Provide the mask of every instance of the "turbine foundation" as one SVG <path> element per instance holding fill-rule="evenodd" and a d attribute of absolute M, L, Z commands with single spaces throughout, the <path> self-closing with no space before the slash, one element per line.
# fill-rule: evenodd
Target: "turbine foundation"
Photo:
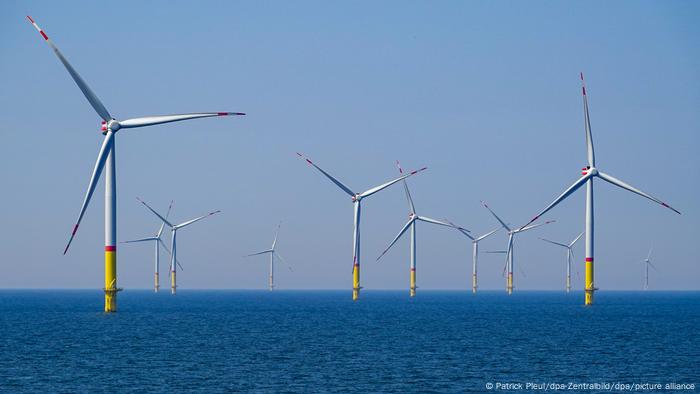
<path fill-rule="evenodd" d="M 353 293 L 352 297 L 354 301 L 359 299 L 360 291 L 360 268 L 359 264 L 355 264 L 353 267 Z"/>
<path fill-rule="evenodd" d="M 410 272 L 410 292 L 409 290 L 410 297 L 414 297 L 416 294 L 416 269 L 411 267 Z"/>
<path fill-rule="evenodd" d="M 593 303 L 595 287 L 594 286 L 594 267 L 593 258 L 586 258 L 585 265 L 585 305 L 592 305 Z"/>
<path fill-rule="evenodd" d="M 507 294 L 510 295 L 513 293 L 513 273 L 511 272 L 508 273 L 507 282 Z"/>
<path fill-rule="evenodd" d="M 116 286 L 116 248 L 113 246 L 106 246 L 105 249 L 105 288 L 104 286 L 105 298 L 104 311 L 108 313 L 116 312 L 117 308 L 117 293 L 119 290 Z"/>
<path fill-rule="evenodd" d="M 174 271 L 171 271 L 171 294 L 176 294 L 176 287 L 177 289 L 176 282 L 176 271 L 172 270 Z"/>

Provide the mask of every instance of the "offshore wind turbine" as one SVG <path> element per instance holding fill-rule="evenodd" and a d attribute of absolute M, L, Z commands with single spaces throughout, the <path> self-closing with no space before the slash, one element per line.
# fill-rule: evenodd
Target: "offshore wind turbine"
<path fill-rule="evenodd" d="M 354 192 L 341 182 L 315 164 L 309 159 L 297 152 L 297 155 L 303 159 L 309 164 L 315 168 L 351 197 L 354 208 L 353 235 L 353 300 L 358 300 L 361 288 L 360 283 L 360 229 L 361 207 L 361 201 L 366 198 L 398 182 L 426 169 L 426 167 L 416 170 L 375 187 L 369 189 L 362 193 Z"/>
<path fill-rule="evenodd" d="M 418 221 L 454 228 L 467 233 L 470 231 L 453 224 L 440 221 L 423 216 L 417 215 L 415 208 L 406 180 L 404 178 L 403 183 L 404 189 L 408 204 L 409 210 L 408 221 L 406 224 L 377 259 L 378 262 L 410 227 L 410 269 L 409 292 L 411 297 L 415 296 L 417 287 L 416 286 L 416 225 Z M 401 167 L 399 161 L 396 162 L 400 174 L 405 175 Z"/>
<path fill-rule="evenodd" d="M 286 263 L 285 259 L 283 259 L 281 255 L 275 249 L 278 237 L 279 230 L 281 225 L 281 222 L 278 227 L 274 237 L 273 242 L 270 249 L 255 253 L 244 256 L 247 257 L 265 254 L 270 254 L 269 279 L 269 290 L 273 292 L 274 286 L 274 259 L 275 255 L 282 261 Z M 291 267 L 287 266 L 290 270 L 291 272 Z"/>
<path fill-rule="evenodd" d="M 176 238 L 178 230 L 217 213 L 221 212 L 220 210 L 214 211 L 196 218 L 177 224 L 173 224 L 157 212 L 146 203 L 139 198 L 136 199 L 142 203 L 145 207 L 162 220 L 163 223 L 171 229 L 171 262 L 170 266 L 171 286 L 171 293 L 176 295 L 176 275 L 177 261 L 176 252 L 177 254 Z"/>
<path fill-rule="evenodd" d="M 662 201 L 612 176 L 601 171 L 596 167 L 594 151 L 585 83 L 583 73 L 581 74 L 584 116 L 585 137 L 587 148 L 588 165 L 582 169 L 582 177 L 575 182 L 530 221 L 525 227 L 539 218 L 573 193 L 586 183 L 585 233 L 585 305 L 593 305 L 594 292 L 596 288 L 594 282 L 594 215 L 593 182 L 594 178 L 598 178 L 621 188 L 637 194 L 661 205 L 679 214 L 680 212 Z"/>
<path fill-rule="evenodd" d="M 549 243 L 563 247 L 567 249 L 567 256 L 566 260 L 567 262 L 566 269 L 567 267 L 566 282 L 566 292 L 570 294 L 571 288 L 571 268 L 573 256 L 573 247 L 583 234 L 584 233 L 580 233 L 573 241 L 568 244 L 561 243 L 549 240 L 544 238 L 540 238 L 540 239 Z"/>
<path fill-rule="evenodd" d="M 163 241 L 161 237 L 164 229 L 165 223 L 161 223 L 161 225 L 158 231 L 155 236 L 120 242 L 124 243 L 154 242 L 155 250 L 154 277 L 154 291 L 157 292 L 159 291 L 159 261 L 160 249 L 161 245 L 170 255 L 171 252 Z M 173 202 L 171 201 L 166 214 L 165 218 L 167 219 L 170 213 L 172 206 Z"/>
<path fill-rule="evenodd" d="M 104 312 L 116 312 L 117 306 L 117 292 L 121 289 L 117 288 L 116 227 L 116 210 L 115 133 L 121 129 L 141 127 L 192 119 L 218 116 L 239 115 L 245 114 L 237 112 L 210 112 L 170 115 L 141 117 L 118 121 L 109 112 L 96 95 L 44 32 L 31 17 L 26 16 L 50 47 L 67 70 L 90 104 L 102 120 L 101 130 L 104 137 L 79 214 L 67 244 L 64 250 L 65 255 L 77 231 L 102 172 L 105 171 L 105 280 L 104 284 L 105 300 Z"/>
<path fill-rule="evenodd" d="M 656 271 L 658 271 L 656 267 L 652 264 L 651 260 L 652 248 L 650 248 L 647 258 L 642 261 L 644 263 L 645 267 L 645 276 L 644 289 L 645 291 L 649 289 L 649 267 L 651 267 Z"/>
<path fill-rule="evenodd" d="M 480 236 L 473 236 L 463 229 L 459 228 L 458 229 L 461 233 L 470 239 L 472 243 L 472 293 L 476 295 L 478 286 L 477 279 L 478 246 L 479 242 L 493 234 L 498 231 L 501 227 L 495 229 Z M 448 222 L 454 226 L 454 223 L 448 221 Z"/>
<path fill-rule="evenodd" d="M 514 241 L 515 235 L 553 222 L 554 220 L 528 226 L 524 226 L 518 230 L 510 227 L 496 215 L 494 211 L 483 201 L 481 201 L 483 206 L 490 212 L 507 232 L 508 236 L 508 242 L 506 252 L 505 270 L 507 270 L 506 288 L 508 295 L 512 294 L 514 281 L 513 270 L 514 260 L 513 256 L 514 252 Z"/>

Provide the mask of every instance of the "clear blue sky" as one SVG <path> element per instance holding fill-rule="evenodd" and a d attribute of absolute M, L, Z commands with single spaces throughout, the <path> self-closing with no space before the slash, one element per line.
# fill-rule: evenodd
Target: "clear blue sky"
<path fill-rule="evenodd" d="M 691 1 L 551 2 L 146 2 L 4 2 L 0 3 L 0 181 L 0 287 L 100 288 L 103 280 L 103 189 L 101 183 L 68 256 L 61 254 L 80 205 L 101 140 L 100 121 L 52 52 L 25 18 L 28 13 L 36 19 L 117 118 L 198 111 L 244 111 L 246 118 L 199 120 L 117 133 L 119 240 L 151 235 L 159 224 L 134 198 L 138 195 L 162 210 L 175 198 L 174 220 L 183 220 L 217 208 L 224 213 L 181 231 L 178 241 L 184 270 L 178 278 L 183 288 L 265 288 L 267 259 L 241 259 L 242 255 L 269 247 L 277 222 L 284 219 L 278 248 L 296 271 L 278 270 L 279 288 L 350 288 L 352 207 L 348 197 L 295 156 L 299 150 L 354 189 L 363 190 L 396 176 L 395 159 L 411 168 L 428 165 L 429 170 L 409 180 L 419 213 L 436 218 L 448 217 L 479 234 L 497 225 L 478 201 L 483 198 L 508 222 L 520 225 L 577 178 L 586 158 L 578 71 L 586 72 L 598 167 L 668 202 L 683 212 L 682 217 L 603 182 L 597 186 L 596 283 L 601 289 L 641 289 L 643 274 L 642 260 L 653 242 L 658 273 L 652 272 L 652 289 L 699 289 L 700 267 L 697 246 L 700 188 L 700 135 L 700 4 Z M 394 187 L 367 199 L 363 207 L 363 287 L 405 289 L 408 285 L 408 240 L 401 241 L 379 264 L 373 261 L 408 218 L 402 188 Z M 563 287 L 564 252 L 537 239 L 538 235 L 565 242 L 583 230 L 584 195 L 580 192 L 547 216 L 558 222 L 517 239 L 516 262 L 517 289 L 559 289 Z M 418 285 L 423 288 L 467 288 L 471 267 L 470 243 L 458 233 L 425 225 L 418 232 Z M 126 288 L 150 288 L 152 281 L 152 248 L 148 245 L 119 245 L 119 285 Z M 480 280 L 483 288 L 503 289 L 502 256 L 481 255 Z M 483 243 L 482 250 L 505 248 L 506 236 L 502 232 Z M 582 268 L 583 252 L 581 244 L 576 248 L 577 267 Z"/>

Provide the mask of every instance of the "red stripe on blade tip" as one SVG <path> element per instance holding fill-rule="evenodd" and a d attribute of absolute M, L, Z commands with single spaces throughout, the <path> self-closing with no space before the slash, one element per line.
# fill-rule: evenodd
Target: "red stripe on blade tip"
<path fill-rule="evenodd" d="M 33 19 L 32 20 L 31 16 L 27 15 L 28 20 L 32 23 L 35 23 Z"/>

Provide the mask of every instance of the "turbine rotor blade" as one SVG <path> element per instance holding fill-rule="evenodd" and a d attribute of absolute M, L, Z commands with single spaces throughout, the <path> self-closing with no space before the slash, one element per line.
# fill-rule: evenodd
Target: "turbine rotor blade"
<path fill-rule="evenodd" d="M 489 211 L 506 230 L 510 232 L 511 230 L 504 221 L 500 219 L 490 207 L 482 200 L 481 202 L 484 207 L 489 210 Z"/>
<path fill-rule="evenodd" d="M 399 232 L 396 236 L 387 247 L 375 261 L 379 261 L 389 250 L 398 240 L 408 229 L 411 225 L 415 223 L 416 219 L 415 217 L 409 220 Z"/>
<path fill-rule="evenodd" d="M 254 253 L 243 256 L 245 257 L 249 257 L 253 256 L 260 255 L 268 253 L 272 253 L 273 251 L 271 248 L 270 250 L 266 250 L 261 252 Z"/>
<path fill-rule="evenodd" d="M 499 227 L 481 236 L 476 238 L 476 240 L 477 242 L 482 240 L 486 238 L 495 233 L 501 229 L 501 227 Z"/>
<path fill-rule="evenodd" d="M 99 152 L 89 183 L 80 211 L 78 218 L 73 228 L 71 235 L 63 253 L 65 256 L 74 238 L 95 189 L 113 144 L 114 133 L 109 130 L 106 134 Z"/>
<path fill-rule="evenodd" d="M 580 76 L 582 83 L 582 89 L 584 105 L 584 116 L 586 137 L 587 153 L 588 162 L 590 167 L 595 167 L 595 158 L 590 121 L 586 90 L 584 77 L 581 71 Z"/>
<path fill-rule="evenodd" d="M 445 221 L 446 222 L 466 236 L 473 241 L 477 239 L 470 234 L 469 235 L 469 231 L 462 227 L 457 225 L 451 221 L 447 219 L 444 219 Z"/>
<path fill-rule="evenodd" d="M 517 232 L 517 233 L 526 231 L 548 224 L 556 222 L 556 220 L 551 220 L 543 223 L 540 223 L 524 227 L 524 228 L 515 231 Z"/>
<path fill-rule="evenodd" d="M 164 229 L 165 223 L 166 222 L 162 222 L 159 230 L 156 237 L 159 238 L 160 238 Z M 166 214 L 165 218 L 168 219 L 174 200 L 171 200 L 170 204 L 166 213 Z"/>
<path fill-rule="evenodd" d="M 41 35 L 54 52 L 69 73 L 84 95 L 87 100 L 97 113 L 105 122 L 109 122 L 113 118 L 99 99 L 59 50 L 48 37 L 45 33 L 30 16 L 27 16 L 28 19 Z"/>
<path fill-rule="evenodd" d="M 272 250 L 276 249 L 275 248 L 278 237 L 279 230 L 281 226 L 281 222 L 280 222 L 276 231 L 275 235 L 271 249 Z"/>
<path fill-rule="evenodd" d="M 154 241 L 159 239 L 155 237 L 150 237 L 146 238 L 138 239 L 125 241 L 119 242 L 122 243 L 132 243 L 150 241 Z"/>
<path fill-rule="evenodd" d="M 119 122 L 120 128 L 132 128 L 148 126 L 180 121 L 200 118 L 224 116 L 240 116 L 245 115 L 245 113 L 237 112 L 205 112 L 203 113 L 198 113 L 180 114 L 156 116 L 141 117 L 124 120 Z"/>
<path fill-rule="evenodd" d="M 213 215 L 221 212 L 221 210 L 217 210 L 201 216 L 182 223 L 174 226 L 174 228 L 179 229 L 185 227 L 203 219 Z"/>
<path fill-rule="evenodd" d="M 543 210 L 527 223 L 520 228 L 521 230 L 532 223 L 538 219 L 547 212 L 574 192 L 580 187 L 589 179 L 594 175 L 589 172 L 578 180 L 568 188 Z"/>
<path fill-rule="evenodd" d="M 584 232 L 582 232 L 569 244 L 569 248 L 572 248 L 576 243 L 584 234 Z"/>
<path fill-rule="evenodd" d="M 300 153 L 296 152 L 297 155 L 306 161 L 306 162 L 314 167 L 324 175 L 345 192 L 352 197 L 354 197 L 355 193 L 341 182 L 315 164 L 309 159 Z"/>
<path fill-rule="evenodd" d="M 602 179 L 612 184 L 627 190 L 644 197 L 665 207 L 679 214 L 680 212 L 659 199 L 648 194 L 608 174 L 599 171 L 598 176 Z"/>
<path fill-rule="evenodd" d="M 423 168 L 413 171 L 407 174 L 395 179 L 375 187 L 368 190 L 360 194 L 360 197 L 367 197 L 372 195 L 398 182 L 418 173 L 427 169 L 427 167 L 423 167 Z"/>
<path fill-rule="evenodd" d="M 277 251 L 273 251 L 272 253 L 280 259 L 285 265 L 289 270 L 290 272 L 294 272 L 294 271 L 291 266 Z"/>
<path fill-rule="evenodd" d="M 410 211 L 410 213 L 415 214 L 415 207 L 407 183 L 404 178 L 403 183 L 405 193 L 409 207 Z M 401 175 L 405 175 L 399 161 L 397 159 L 396 164 Z"/>
<path fill-rule="evenodd" d="M 422 216 L 416 216 L 417 220 L 421 220 L 421 221 L 434 224 L 448 227 L 469 232 L 471 232 L 469 230 L 452 224 L 436 220 L 428 217 Z"/>
<path fill-rule="evenodd" d="M 170 228 L 176 227 L 172 225 L 167 219 L 162 216 L 152 208 L 145 202 L 138 197 L 136 199 L 141 203 L 149 210 L 159 218 L 163 223 L 167 224 Z"/>
<path fill-rule="evenodd" d="M 543 238 L 538 238 L 546 242 L 563 247 L 568 249 L 569 247 L 570 246 L 557 242 L 553 241 Z"/>

